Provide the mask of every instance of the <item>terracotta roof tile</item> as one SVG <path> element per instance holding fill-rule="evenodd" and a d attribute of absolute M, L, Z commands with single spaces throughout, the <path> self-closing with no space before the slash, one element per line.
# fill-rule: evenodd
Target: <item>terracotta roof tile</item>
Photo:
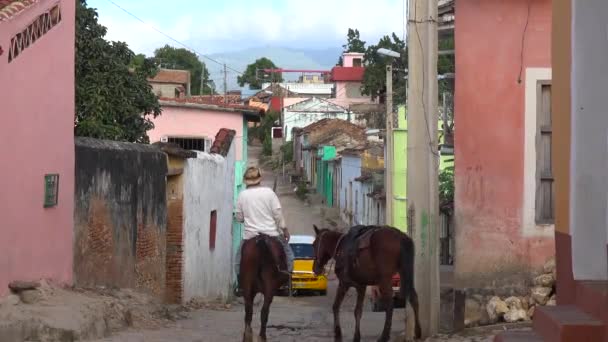
<path fill-rule="evenodd" d="M 236 134 L 236 131 L 224 128 L 219 130 L 216 136 L 212 146 L 210 152 L 215 154 L 219 154 L 225 157 L 227 156 L 231 146 L 233 140 Z"/>
<path fill-rule="evenodd" d="M 241 95 L 235 94 L 228 94 L 227 96 L 221 95 L 201 95 L 191 96 L 192 101 L 196 101 L 199 103 L 218 104 L 218 105 L 226 103 L 231 104 L 240 104 L 242 101 Z"/>
<path fill-rule="evenodd" d="M 5 21 L 16 15 L 27 8 L 39 1 L 37 0 L 0 0 L 0 22 Z"/>
<path fill-rule="evenodd" d="M 165 83 L 184 84 L 188 84 L 190 80 L 190 72 L 186 70 L 180 70 L 160 69 L 156 76 L 153 78 L 149 79 L 149 82 L 156 83 Z"/>

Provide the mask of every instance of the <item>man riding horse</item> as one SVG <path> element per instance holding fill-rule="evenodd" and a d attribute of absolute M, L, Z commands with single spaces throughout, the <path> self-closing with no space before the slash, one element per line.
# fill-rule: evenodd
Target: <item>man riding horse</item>
<path fill-rule="evenodd" d="M 261 186 L 262 175 L 259 167 L 249 167 L 246 171 L 244 177 L 244 181 L 247 187 L 238 197 L 236 209 L 236 221 L 244 224 L 243 241 L 237 252 L 236 263 L 237 281 L 239 277 L 242 248 L 244 242 L 260 235 L 264 235 L 276 238 L 282 244 L 287 261 L 287 269 L 280 269 L 279 271 L 290 275 L 293 269 L 293 262 L 294 256 L 289 244 L 290 235 L 285 223 L 280 202 L 276 194 L 270 188 Z M 242 292 L 240 279 L 235 290 L 237 296 L 241 296 Z"/>

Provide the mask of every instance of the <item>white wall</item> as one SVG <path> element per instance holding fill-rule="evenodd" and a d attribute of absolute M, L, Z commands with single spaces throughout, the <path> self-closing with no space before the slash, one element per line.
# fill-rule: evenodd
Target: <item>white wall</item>
<path fill-rule="evenodd" d="M 232 275 L 232 222 L 235 160 L 235 144 L 233 143 L 226 158 L 219 155 L 213 155 L 205 153 L 199 153 L 197 159 L 188 159 L 185 167 L 184 202 L 184 287 L 183 301 L 187 301 L 195 297 L 211 300 L 219 299 L 224 301 L 228 299 L 231 293 Z M 209 248 L 210 217 L 212 209 L 217 211 L 217 224 L 215 248 L 212 252 Z"/>
<path fill-rule="evenodd" d="M 578 280 L 608 280 L 608 262 L 606 252 L 608 221 L 608 110 L 606 105 L 608 89 L 608 2 L 603 0 L 573 0 L 572 49 L 572 98 L 571 193 L 570 223 L 572 238 L 574 278 Z"/>
<path fill-rule="evenodd" d="M 349 113 L 333 113 L 311 112 L 294 112 L 286 110 L 284 113 L 284 129 L 286 141 L 292 141 L 292 133 L 291 131 L 293 127 L 303 128 L 311 124 L 324 119 L 336 119 L 349 120 Z"/>

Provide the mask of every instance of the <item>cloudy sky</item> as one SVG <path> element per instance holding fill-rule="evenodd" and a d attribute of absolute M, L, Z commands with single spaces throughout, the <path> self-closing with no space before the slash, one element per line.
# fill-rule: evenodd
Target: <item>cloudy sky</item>
<path fill-rule="evenodd" d="M 98 9 L 100 22 L 108 27 L 108 39 L 126 41 L 135 52 L 149 54 L 156 48 L 172 41 L 123 11 L 110 2 L 111 1 L 177 40 L 184 42 L 206 55 L 268 45 L 292 48 L 321 49 L 332 47 L 339 47 L 344 43 L 346 33 L 349 27 L 358 28 L 364 40 L 375 43 L 381 36 L 394 32 L 401 36 L 403 32 L 404 8 L 405 0 L 171 0 L 89 0 L 88 5 Z"/>

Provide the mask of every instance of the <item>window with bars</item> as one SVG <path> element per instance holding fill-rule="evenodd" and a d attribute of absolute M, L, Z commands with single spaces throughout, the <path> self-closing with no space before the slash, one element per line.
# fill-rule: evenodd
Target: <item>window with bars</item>
<path fill-rule="evenodd" d="M 537 224 L 554 224 L 554 210 L 555 202 L 554 193 L 555 189 L 551 155 L 553 147 L 552 130 L 551 88 L 551 83 L 542 81 L 538 83 L 537 90 L 538 101 L 537 102 L 537 119 L 536 142 L 536 194 L 535 211 Z"/>
<path fill-rule="evenodd" d="M 204 152 L 209 152 L 211 145 L 211 140 L 203 138 L 183 137 L 168 137 L 166 142 L 170 143 L 175 144 L 186 150 L 194 150 Z"/>

